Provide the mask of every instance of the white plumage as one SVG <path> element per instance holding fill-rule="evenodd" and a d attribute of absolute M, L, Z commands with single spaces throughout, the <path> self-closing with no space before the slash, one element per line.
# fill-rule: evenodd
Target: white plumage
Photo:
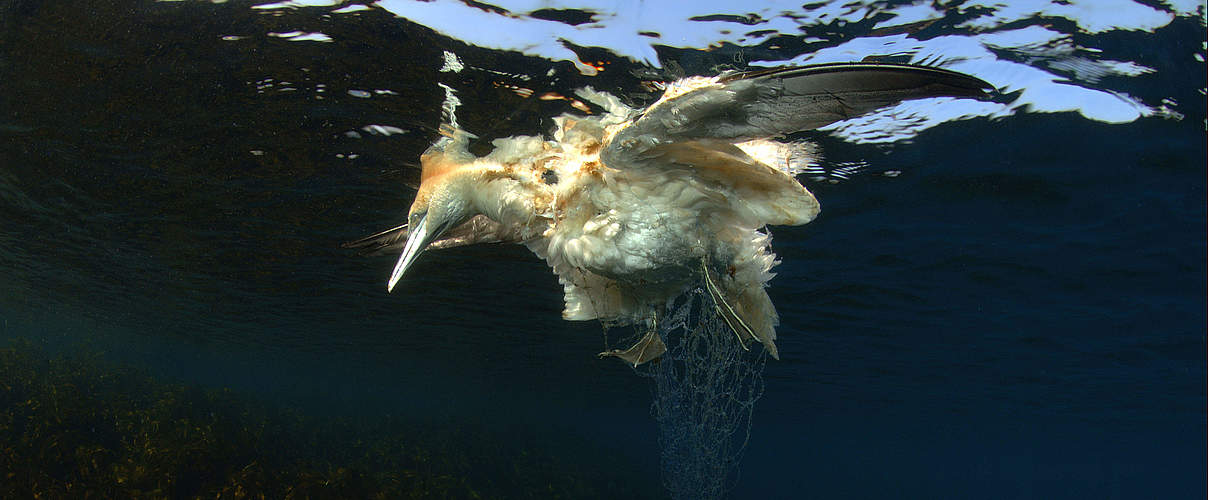
<path fill-rule="evenodd" d="M 446 126 L 440 139 L 423 154 L 421 182 L 406 225 L 354 242 L 349 246 L 404 250 L 388 282 L 391 290 L 424 248 L 491 242 L 519 242 L 547 261 L 565 289 L 564 318 L 630 324 L 655 320 L 655 310 L 690 287 L 703 284 L 741 341 L 758 340 L 776 358 L 777 313 L 764 289 L 776 262 L 765 225 L 805 225 L 819 214 L 818 200 L 793 177 L 816 159 L 810 144 L 771 140 L 789 133 L 810 129 L 911 98 L 946 96 L 983 98 L 988 85 L 977 79 L 945 70 L 888 64 L 834 64 L 705 78 L 695 77 L 671 84 L 660 101 L 641 111 L 629 108 L 609 94 L 584 88 L 579 95 L 607 110 L 602 116 L 559 116 L 550 137 L 514 137 L 495 140 L 492 153 L 476 158 L 466 150 L 471 134 Z M 654 359 L 663 351 L 662 343 L 652 332 L 630 350 L 610 352 L 636 364 Z"/>

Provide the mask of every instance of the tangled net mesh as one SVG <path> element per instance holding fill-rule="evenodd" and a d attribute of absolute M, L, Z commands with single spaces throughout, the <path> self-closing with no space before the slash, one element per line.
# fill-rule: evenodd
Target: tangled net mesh
<path fill-rule="evenodd" d="M 695 288 L 668 301 L 655 327 L 668 349 L 660 359 L 634 368 L 639 375 L 653 379 L 653 397 L 652 412 L 658 424 L 663 484 L 674 499 L 719 499 L 734 487 L 739 477 L 738 465 L 749 439 L 754 405 L 764 391 L 763 370 L 766 363 L 766 351 L 756 342 L 749 351 L 741 346 L 737 337 L 719 314 L 711 297 L 701 288 Z"/>

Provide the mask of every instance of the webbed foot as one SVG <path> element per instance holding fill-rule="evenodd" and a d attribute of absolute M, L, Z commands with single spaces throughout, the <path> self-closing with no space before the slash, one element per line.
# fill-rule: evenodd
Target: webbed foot
<path fill-rule="evenodd" d="M 628 349 L 624 350 L 616 349 L 602 352 L 598 354 L 598 358 L 613 357 L 620 358 L 635 367 L 658 358 L 662 356 L 667 350 L 666 346 L 658 334 L 657 328 L 652 328 L 647 334 Z"/>

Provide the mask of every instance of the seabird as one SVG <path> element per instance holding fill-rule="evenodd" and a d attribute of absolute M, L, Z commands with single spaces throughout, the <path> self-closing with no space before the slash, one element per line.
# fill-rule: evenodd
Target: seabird
<path fill-rule="evenodd" d="M 493 242 L 521 243 L 548 263 L 565 289 L 564 320 L 603 320 L 613 324 L 657 324 L 657 312 L 671 298 L 702 284 L 744 347 L 757 340 L 775 359 L 778 316 L 765 288 L 776 260 L 765 225 L 804 225 L 819 215 L 819 201 L 793 177 L 818 159 L 812 143 L 776 141 L 791 133 L 814 129 L 906 100 L 931 97 L 986 98 L 992 87 L 980 79 L 945 69 L 894 64 L 842 63 L 687 78 L 668 85 L 662 98 L 643 110 L 631 108 L 612 95 L 586 88 L 578 95 L 606 111 L 598 116 L 558 116 L 550 137 L 520 136 L 493 140 L 494 151 L 480 158 L 467 151 L 471 133 L 445 125 L 440 138 L 421 156 L 421 182 L 405 224 L 345 245 L 379 251 L 403 249 L 386 287 L 391 291 L 425 249 Z M 653 327 L 629 349 L 604 352 L 637 365 L 655 359 L 666 350 Z"/>

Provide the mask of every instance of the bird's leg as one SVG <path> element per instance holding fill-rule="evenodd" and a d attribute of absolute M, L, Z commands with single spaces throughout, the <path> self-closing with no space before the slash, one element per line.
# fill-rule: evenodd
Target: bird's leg
<path fill-rule="evenodd" d="M 735 334 L 741 347 L 749 352 L 749 341 L 756 338 L 753 331 L 726 300 L 721 290 L 714 279 L 708 265 L 708 256 L 701 259 L 703 277 L 706 289 L 715 304 L 715 309 Z"/>

